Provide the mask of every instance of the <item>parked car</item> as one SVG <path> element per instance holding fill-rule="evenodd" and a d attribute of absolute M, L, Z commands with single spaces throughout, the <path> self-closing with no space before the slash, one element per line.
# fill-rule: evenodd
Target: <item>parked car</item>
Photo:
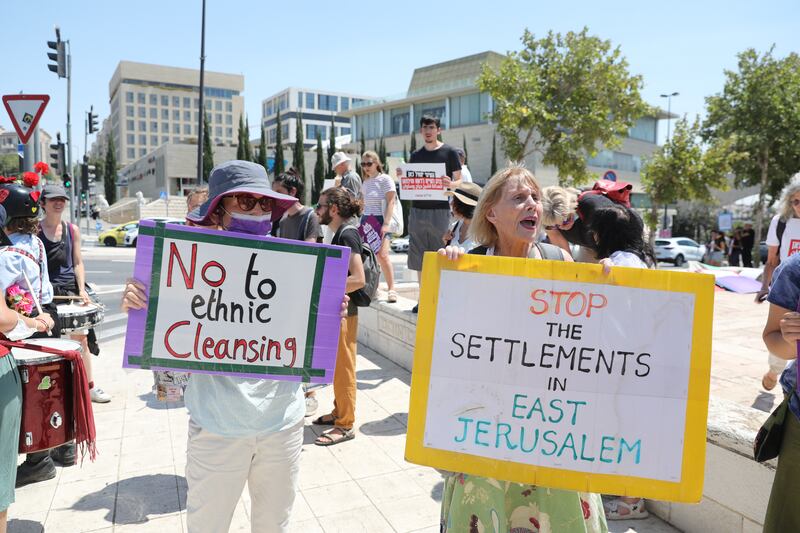
<path fill-rule="evenodd" d="M 400 237 L 392 240 L 390 246 L 393 251 L 398 252 L 408 252 L 409 246 L 409 237 Z"/>
<path fill-rule="evenodd" d="M 765 265 L 767 261 L 768 255 L 768 247 L 766 243 L 766 241 L 761 241 L 759 244 L 759 251 L 760 263 L 761 265 Z"/>
<path fill-rule="evenodd" d="M 138 228 L 139 221 L 132 221 L 127 223 L 119 225 L 102 232 L 98 236 L 98 242 L 110 247 L 112 247 L 123 244 L 126 233 L 132 229 Z"/>
<path fill-rule="evenodd" d="M 130 246 L 135 247 L 137 242 L 139 227 L 137 223 L 137 226 L 127 231 L 124 237 L 124 246 Z M 185 219 L 171 218 L 159 217 L 155 217 L 147 220 L 160 221 L 173 224 L 185 224 Z"/>
<path fill-rule="evenodd" d="M 698 243 L 691 239 L 683 237 L 655 239 L 655 253 L 657 261 L 670 262 L 677 266 L 681 266 L 688 260 L 692 260 L 701 261 L 706 253 L 706 247 Z"/>

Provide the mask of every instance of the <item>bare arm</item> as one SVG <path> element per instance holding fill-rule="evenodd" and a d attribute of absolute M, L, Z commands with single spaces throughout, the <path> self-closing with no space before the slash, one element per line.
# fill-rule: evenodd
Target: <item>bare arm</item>
<path fill-rule="evenodd" d="M 456 188 L 462 184 L 462 179 L 461 172 L 462 171 L 458 170 L 453 172 L 452 178 L 447 177 L 445 176 L 443 181 L 446 188 L 452 189 Z"/>
<path fill-rule="evenodd" d="M 763 332 L 762 337 L 766 346 L 770 352 L 783 359 L 789 360 L 797 357 L 797 341 L 800 340 L 800 314 L 789 310 L 774 304 L 770 304 L 768 319 Z"/>
<path fill-rule="evenodd" d="M 362 259 L 360 254 L 351 252 L 348 266 L 349 272 L 346 281 L 346 286 L 345 290 L 348 294 L 365 286 L 365 274 Z"/>

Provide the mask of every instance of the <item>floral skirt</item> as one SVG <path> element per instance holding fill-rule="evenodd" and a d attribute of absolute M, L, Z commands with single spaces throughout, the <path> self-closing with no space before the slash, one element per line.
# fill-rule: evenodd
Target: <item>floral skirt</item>
<path fill-rule="evenodd" d="M 583 493 L 496 480 L 463 474 L 455 474 L 448 477 L 445 484 L 442 503 L 441 533 L 606 533 L 608 530 L 600 494 Z"/>

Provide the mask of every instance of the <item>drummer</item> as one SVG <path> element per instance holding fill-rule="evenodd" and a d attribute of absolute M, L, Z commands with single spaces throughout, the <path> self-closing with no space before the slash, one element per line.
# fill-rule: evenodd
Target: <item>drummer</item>
<path fill-rule="evenodd" d="M 75 301 L 87 305 L 92 303 L 85 287 L 85 272 L 81 254 L 81 233 L 76 225 L 62 221 L 62 216 L 68 196 L 63 186 L 55 184 L 48 184 L 42 190 L 42 208 L 45 214 L 39 225 L 39 237 L 45 245 L 50 278 L 55 294 L 62 296 L 77 296 L 81 298 Z M 82 346 L 82 357 L 91 389 L 91 401 L 105 404 L 111 400 L 111 396 L 93 383 L 92 356 L 88 341 L 89 329 L 71 333 L 70 338 L 80 342 Z"/>
<path fill-rule="evenodd" d="M 52 302 L 53 290 L 49 280 L 46 256 L 44 246 L 36 235 L 39 211 L 39 193 L 16 183 L 1 183 L 0 188 L 1 202 L 8 220 L 4 227 L 4 231 L 12 245 L 0 248 L 0 288 L 5 299 L 10 289 L 28 294 L 32 291 L 28 286 L 29 280 L 34 295 L 44 308 Z M 21 486 L 29 483 L 51 479 L 56 475 L 55 467 L 48 451 L 29 455 L 16 471 L 16 485 Z M 29 331 L 14 331 L 6 336 L 15 339 L 26 338 L 32 334 L 49 330 L 52 326 L 45 328 L 43 323 L 35 319 L 25 319 L 23 321 L 39 327 Z M 52 324 L 52 320 L 46 312 L 41 318 L 48 324 Z M 28 315 L 36 316 L 35 306 Z"/>
<path fill-rule="evenodd" d="M 21 384 L 16 368 L 16 362 L 12 354 L 5 347 L 0 347 L 0 532 L 6 532 L 7 513 L 8 507 L 13 503 L 17 469 L 19 434 L 21 423 L 21 407 L 22 397 Z M 43 314 L 35 318 L 21 315 L 7 306 L 5 298 L 0 298 L 0 333 L 11 338 L 18 339 L 37 331 L 44 332 L 53 327 L 53 322 L 49 315 Z M 3 229 L 6 225 L 7 214 L 5 208 L 0 204 L 0 263 L 5 274 L 7 263 L 19 262 L 21 256 L 12 251 L 6 251 L 6 247 L 12 244 Z M 0 280 L 0 288 L 4 294 L 13 283 L 9 284 L 10 276 L 3 276 Z"/>

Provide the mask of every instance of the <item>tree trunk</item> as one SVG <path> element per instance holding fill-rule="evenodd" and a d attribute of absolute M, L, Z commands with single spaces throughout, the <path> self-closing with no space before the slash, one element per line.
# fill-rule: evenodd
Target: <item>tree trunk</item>
<path fill-rule="evenodd" d="M 650 219 L 647 224 L 650 230 L 649 241 L 650 246 L 653 248 L 655 247 L 655 241 L 657 234 L 659 211 L 658 205 L 651 199 L 651 208 Z"/>
<path fill-rule="evenodd" d="M 760 163 L 761 171 L 761 180 L 758 200 L 756 205 L 755 222 L 755 234 L 753 256 L 754 264 L 756 267 L 760 265 L 760 244 L 762 236 L 763 220 L 763 209 L 768 180 L 768 165 L 769 147 L 764 148 L 762 156 L 763 158 Z"/>

